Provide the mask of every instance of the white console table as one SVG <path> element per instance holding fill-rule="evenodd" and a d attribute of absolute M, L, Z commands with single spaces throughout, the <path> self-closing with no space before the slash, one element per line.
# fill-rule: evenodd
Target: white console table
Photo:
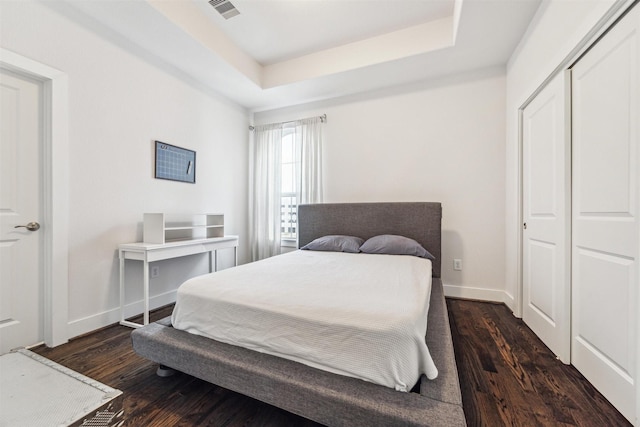
<path fill-rule="evenodd" d="M 120 273 L 120 324 L 136 328 L 149 324 L 149 264 L 156 261 L 209 252 L 209 272 L 217 271 L 217 250 L 234 248 L 234 265 L 237 265 L 237 258 L 238 236 L 225 236 L 205 239 L 175 241 L 161 244 L 140 242 L 136 243 L 120 244 L 119 249 Z M 143 298 L 144 302 L 143 323 L 137 323 L 125 320 L 125 260 L 134 260 L 143 261 Z"/>

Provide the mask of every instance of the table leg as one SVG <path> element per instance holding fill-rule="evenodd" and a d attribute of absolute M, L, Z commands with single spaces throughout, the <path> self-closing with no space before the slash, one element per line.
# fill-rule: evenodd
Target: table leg
<path fill-rule="evenodd" d="M 143 324 L 146 325 L 149 323 L 149 263 L 147 259 L 145 255 L 143 276 L 144 287 L 144 291 L 143 295 L 144 303 Z"/>
<path fill-rule="evenodd" d="M 119 257 L 120 293 L 119 298 L 120 296 L 120 322 L 122 323 L 125 319 L 125 311 L 124 313 L 125 305 L 125 285 L 124 281 L 125 277 L 124 270 L 125 272 L 125 261 L 122 250 L 119 250 Z"/>

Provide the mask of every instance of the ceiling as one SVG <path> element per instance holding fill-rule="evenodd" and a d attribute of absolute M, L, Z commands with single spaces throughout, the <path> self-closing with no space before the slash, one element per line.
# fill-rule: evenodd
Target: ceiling
<path fill-rule="evenodd" d="M 171 70 L 210 89 L 252 111 L 260 111 L 387 88 L 482 68 L 505 65 L 527 28 L 542 0 L 230 0 L 240 13 L 227 21 L 205 0 L 65 0 L 56 2 L 60 11 L 153 60 L 160 60 Z"/>
<path fill-rule="evenodd" d="M 241 14 L 228 20 L 222 18 L 210 5 L 205 12 L 216 25 L 241 49 L 264 66 L 301 56 L 355 42 L 453 15 L 454 0 L 409 1 L 353 0 L 334 1 L 274 0 L 269 1 L 243 0 L 231 0 Z"/>

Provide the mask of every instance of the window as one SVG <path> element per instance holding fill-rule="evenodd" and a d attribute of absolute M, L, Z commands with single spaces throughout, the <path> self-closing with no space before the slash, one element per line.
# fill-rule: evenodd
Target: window
<path fill-rule="evenodd" d="M 297 237 L 297 204 L 296 171 L 300 165 L 297 159 L 294 141 L 294 134 L 293 129 L 285 129 L 283 130 L 282 143 L 281 188 L 281 239 L 283 242 L 283 246 L 288 246 L 292 243 L 295 245 Z"/>
<path fill-rule="evenodd" d="M 298 239 L 298 227 L 297 208 L 299 203 L 322 203 L 322 130 L 323 116 L 283 123 L 274 123 L 255 127 L 254 142 L 251 146 L 251 161 L 252 173 L 250 181 L 250 223 L 249 236 L 251 251 L 251 259 L 254 261 L 282 253 L 282 246 L 295 247 Z"/>

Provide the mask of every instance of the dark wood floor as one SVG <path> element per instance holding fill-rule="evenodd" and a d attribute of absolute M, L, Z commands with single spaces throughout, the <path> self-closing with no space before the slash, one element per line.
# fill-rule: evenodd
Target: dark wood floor
<path fill-rule="evenodd" d="M 515 318 L 503 304 L 496 304 L 450 299 L 447 302 L 461 386 L 465 416 L 470 426 L 565 426 L 596 427 L 631 426 L 621 414 L 572 366 L 562 364 L 528 327 L 520 320 Z"/>
<path fill-rule="evenodd" d="M 460 300 L 447 300 L 448 304 L 463 397 L 465 415 L 470 426 L 598 426 L 631 426 L 572 366 L 563 365 L 520 320 L 516 319 L 504 305 Z M 131 328 L 115 325 L 73 340 L 53 349 L 38 347 L 32 350 L 76 371 L 124 392 L 125 417 L 127 426 L 179 426 L 310 427 L 318 424 L 241 395 L 179 373 L 169 378 L 161 378 L 155 375 L 156 366 L 132 352 L 129 337 Z M 154 312 L 151 320 L 170 315 L 171 306 Z"/>

